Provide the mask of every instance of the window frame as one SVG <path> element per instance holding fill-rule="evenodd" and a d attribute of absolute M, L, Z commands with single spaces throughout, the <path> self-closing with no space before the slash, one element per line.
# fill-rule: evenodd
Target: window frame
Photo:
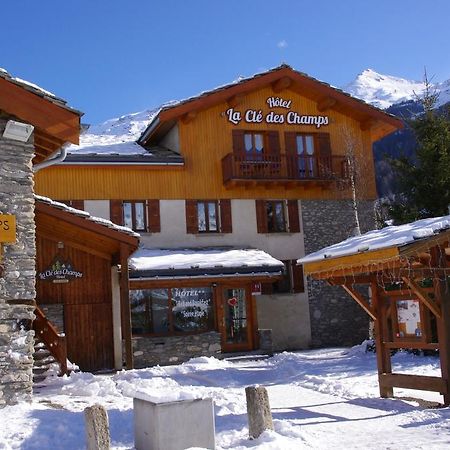
<path fill-rule="evenodd" d="M 197 230 L 199 234 L 212 234 L 221 232 L 221 225 L 219 204 L 219 200 L 196 200 L 197 226 Z M 209 211 L 211 204 L 214 204 L 215 215 L 216 221 L 216 230 L 210 230 L 210 224 L 209 220 L 210 216 Z M 200 230 L 199 223 L 199 205 L 203 205 L 205 214 L 205 230 Z"/>
<path fill-rule="evenodd" d="M 267 230 L 268 233 L 285 233 L 289 232 L 287 220 L 286 201 L 284 200 L 266 200 L 265 207 L 266 212 Z M 276 205 L 278 205 L 281 204 L 282 217 L 283 223 L 283 230 L 277 229 L 276 210 Z M 269 217 L 269 204 L 272 208 L 272 218 Z M 271 221 L 273 229 L 270 229 Z"/>
<path fill-rule="evenodd" d="M 132 225 L 131 230 L 138 232 L 148 232 L 148 221 L 147 212 L 148 206 L 146 200 L 122 200 L 122 218 L 124 226 L 129 226 L 126 225 L 125 210 L 125 204 L 131 204 L 131 219 Z M 136 204 L 142 204 L 143 208 L 144 229 L 139 228 L 139 230 L 136 225 Z"/>

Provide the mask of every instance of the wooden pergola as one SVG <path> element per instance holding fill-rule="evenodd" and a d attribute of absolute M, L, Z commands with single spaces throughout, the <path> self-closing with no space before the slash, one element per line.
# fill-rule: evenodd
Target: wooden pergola
<path fill-rule="evenodd" d="M 374 326 L 380 394 L 383 398 L 393 397 L 393 387 L 440 392 L 443 396 L 445 406 L 450 405 L 450 231 L 445 224 L 443 228 L 425 237 L 415 236 L 406 243 L 399 245 L 390 245 L 383 248 L 370 249 L 370 239 L 364 240 L 364 235 L 358 237 L 358 246 L 347 245 L 350 251 L 342 251 L 339 256 L 333 256 L 333 246 L 305 257 L 303 262 L 305 273 L 314 279 L 327 281 L 331 285 L 340 285 L 366 312 L 374 322 Z M 423 376 L 393 373 L 391 363 L 391 350 L 401 348 L 427 350 L 439 350 L 441 377 Z M 369 296 L 362 295 L 356 285 L 370 285 Z M 345 246 L 352 238 L 340 244 L 342 250 Z"/>

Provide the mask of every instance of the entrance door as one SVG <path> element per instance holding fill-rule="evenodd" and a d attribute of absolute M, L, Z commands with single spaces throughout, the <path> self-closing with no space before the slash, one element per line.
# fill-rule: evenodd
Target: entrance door
<path fill-rule="evenodd" d="M 237 351 L 244 351 L 252 349 L 253 345 L 252 338 L 252 326 L 250 302 L 250 292 L 248 288 L 236 287 L 238 288 L 228 287 L 222 288 L 222 303 L 221 308 L 222 316 L 220 321 L 221 325 L 222 343 L 222 351 L 228 352 Z"/>

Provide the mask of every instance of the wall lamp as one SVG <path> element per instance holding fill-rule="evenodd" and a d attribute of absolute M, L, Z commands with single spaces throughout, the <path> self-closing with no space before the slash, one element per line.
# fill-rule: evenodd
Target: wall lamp
<path fill-rule="evenodd" d="M 12 120 L 9 120 L 6 125 L 5 129 L 3 133 L 3 137 L 6 138 L 22 142 L 27 142 L 34 129 L 33 125 L 23 123 Z"/>

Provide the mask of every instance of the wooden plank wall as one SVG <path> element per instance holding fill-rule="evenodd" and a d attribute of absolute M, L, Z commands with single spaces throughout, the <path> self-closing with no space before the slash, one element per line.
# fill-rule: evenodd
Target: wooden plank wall
<path fill-rule="evenodd" d="M 37 279 L 37 304 L 49 304 L 60 303 L 64 304 L 64 322 L 69 360 L 79 365 L 81 369 L 90 371 L 114 367 L 113 346 L 112 301 L 110 261 L 70 247 L 66 244 L 63 249 L 57 249 L 57 243 L 38 236 L 37 241 L 37 273 L 43 271 L 49 267 L 56 255 L 61 255 L 62 259 L 70 261 L 74 269 L 83 273 L 83 277 L 79 279 L 71 279 L 68 283 L 58 284 Z"/>
<path fill-rule="evenodd" d="M 229 106 L 224 103 L 198 113 L 196 117 L 188 123 L 179 122 L 180 144 L 181 151 L 185 159 L 185 168 L 149 168 L 145 169 L 133 167 L 53 167 L 36 173 L 36 192 L 53 198 L 64 199 L 136 199 L 157 198 L 162 199 L 235 198 L 336 199 L 349 197 L 349 191 L 330 190 L 317 187 L 300 187 L 287 189 L 282 186 L 245 188 L 241 187 L 227 189 L 223 186 L 221 160 L 223 156 L 232 152 L 232 129 L 237 128 L 249 130 L 279 131 L 281 150 L 281 154 L 285 152 L 284 131 L 311 132 L 330 132 L 333 155 L 344 155 L 344 149 L 350 138 L 358 147 L 364 179 L 364 190 L 360 197 L 370 199 L 376 198 L 370 131 L 361 131 L 360 123 L 349 117 L 332 110 L 318 112 L 316 103 L 292 91 L 285 91 L 276 95 L 269 86 L 258 91 L 248 94 L 242 103 L 235 108 L 243 113 L 248 109 L 262 109 L 266 114 L 269 110 L 265 100 L 271 96 L 275 96 L 292 99 L 291 110 L 308 115 L 328 115 L 331 123 L 318 129 L 314 125 L 300 126 L 281 124 L 249 124 L 231 125 L 224 114 Z M 278 108 L 278 112 L 289 112 L 285 109 Z"/>

